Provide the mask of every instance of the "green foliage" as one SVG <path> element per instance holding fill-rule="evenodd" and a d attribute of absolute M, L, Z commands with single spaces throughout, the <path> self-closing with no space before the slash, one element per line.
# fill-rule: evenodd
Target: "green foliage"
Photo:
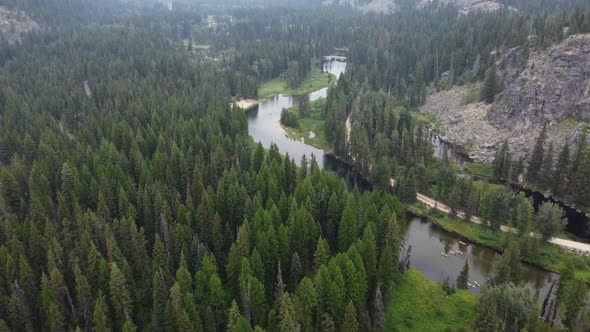
<path fill-rule="evenodd" d="M 298 125 L 294 127 L 292 126 L 284 127 L 285 130 L 290 137 L 296 140 L 304 139 L 306 144 L 329 152 L 332 148 L 326 139 L 325 124 L 325 119 L 322 113 L 326 99 L 320 99 L 310 103 L 310 112 L 303 117 L 300 106 L 295 106 L 288 111 L 299 113 L 299 117 L 297 121 Z"/>
<path fill-rule="evenodd" d="M 353 244 L 355 239 L 357 238 L 358 230 L 357 220 L 355 214 L 350 206 L 346 206 L 342 215 L 342 217 L 339 223 L 338 232 L 338 246 L 340 251 L 346 251 Z"/>
<path fill-rule="evenodd" d="M 529 164 L 527 172 L 527 181 L 535 183 L 541 181 L 541 172 L 545 156 L 544 147 L 547 135 L 547 130 L 545 125 L 538 137 L 533 150 Z"/>
<path fill-rule="evenodd" d="M 456 287 L 460 289 L 468 289 L 469 271 L 469 264 L 467 259 L 460 273 L 457 278 L 456 283 Z"/>
<path fill-rule="evenodd" d="M 485 294 L 481 299 L 477 307 L 477 315 L 474 324 L 474 329 L 479 332 L 494 332 L 500 330 L 501 322 L 500 318 L 498 316 L 496 307 L 498 307 L 491 295 Z"/>
<path fill-rule="evenodd" d="M 496 273 L 491 282 L 494 285 L 502 285 L 508 283 L 512 284 L 517 285 L 522 282 L 522 269 L 520 261 L 521 258 L 520 253 L 520 248 L 518 242 L 512 241 L 509 245 L 500 258 L 496 271 Z"/>
<path fill-rule="evenodd" d="M 295 128 L 299 127 L 299 121 L 298 114 L 295 113 L 284 108 L 281 112 L 281 114 L 280 121 L 282 125 Z"/>
<path fill-rule="evenodd" d="M 448 327 L 455 329 L 468 328 L 471 324 L 475 317 L 475 309 L 478 302 L 477 296 L 466 290 L 459 289 L 456 293 L 449 296 L 442 289 L 440 284 L 429 280 L 419 271 L 414 268 L 410 268 L 407 274 L 395 286 L 393 290 L 395 298 L 388 307 L 385 320 L 385 331 L 400 330 L 427 331 L 443 331 Z"/>
<path fill-rule="evenodd" d="M 500 90 L 498 81 L 496 73 L 495 65 L 492 65 L 488 70 L 484 81 L 480 95 L 481 101 L 489 104 L 493 103 L 496 95 Z"/>
<path fill-rule="evenodd" d="M 267 99 L 273 96 L 280 94 L 288 96 L 294 96 L 303 95 L 332 85 L 336 80 L 333 74 L 327 73 L 322 73 L 316 63 L 311 66 L 304 64 L 300 65 L 296 62 L 302 58 L 294 58 L 295 61 L 290 61 L 285 72 L 280 75 L 278 74 L 274 77 L 268 77 L 260 86 L 257 93 L 259 99 Z"/>
<path fill-rule="evenodd" d="M 541 235 L 543 240 L 547 241 L 560 232 L 565 226 L 567 222 L 564 218 L 564 211 L 556 204 L 549 203 L 545 203 L 540 206 L 537 214 L 536 221 L 538 226 L 537 230 Z"/>
<path fill-rule="evenodd" d="M 509 147 L 508 142 L 504 141 L 501 146 L 499 150 L 497 151 L 496 156 L 493 163 L 494 169 L 494 177 L 506 179 L 511 179 L 512 165 L 512 158 Z"/>
<path fill-rule="evenodd" d="M 484 288 L 482 298 L 478 306 L 477 313 L 477 317 L 475 321 L 475 327 L 477 331 L 502 331 L 523 328 L 527 322 L 529 314 L 537 303 L 527 287 L 518 287 L 511 284 L 504 284 L 498 286 L 488 287 Z"/>
<path fill-rule="evenodd" d="M 110 264 L 111 271 L 109 287 L 111 299 L 116 319 L 123 323 L 130 320 L 132 313 L 132 300 L 126 282 L 125 277 L 115 262 Z"/>
<path fill-rule="evenodd" d="M 344 321 L 342 325 L 340 330 L 344 332 L 357 332 L 359 329 L 359 325 L 356 318 L 357 314 L 354 305 L 351 300 L 351 302 L 349 302 L 344 313 L 345 317 L 344 316 Z"/>
<path fill-rule="evenodd" d="M 210 26 L 190 8 L 166 13 L 106 1 L 7 1 L 3 4 L 23 9 L 45 27 L 12 46 L 0 41 L 0 194 L 0 316 L 0 329 L 21 330 L 221 331 L 282 330 L 346 330 L 386 329 L 392 324 L 382 318 L 385 306 L 393 302 L 395 324 L 426 330 L 467 327 L 473 316 L 474 296 L 461 290 L 445 299 L 439 285 L 427 282 L 412 269 L 406 279 L 396 284 L 404 206 L 388 193 L 389 175 L 399 178 L 399 196 L 403 202 L 414 202 L 417 192 L 435 186 L 440 197 L 454 202 L 453 209 L 469 207 L 476 187 L 450 176 L 455 171 L 448 158 L 434 161 L 426 122 L 408 110 L 424 102 L 428 84 L 438 81 L 443 72 L 451 72 L 451 81 L 479 80 L 484 75 L 478 63 L 489 63 L 491 48 L 519 46 L 528 35 L 529 26 L 512 13 L 457 15 L 456 9 L 444 7 L 379 16 L 288 10 L 277 15 L 274 10 L 236 10 L 230 18 L 216 17 Z M 350 58 L 355 60 L 322 104 L 299 107 L 302 128 L 311 128 L 367 178 L 377 180 L 382 191 L 348 193 L 345 183 L 334 174 L 320 170 L 315 159 L 303 160 L 299 169 L 273 145 L 268 152 L 248 138 L 246 115 L 229 107 L 232 97 L 264 98 L 276 93 L 298 94 L 334 84 L 336 80 L 311 60 L 342 44 L 349 45 Z M 581 303 L 568 288 L 580 290 L 578 284 L 561 288 L 568 325 Z M 571 173 L 585 177 L 584 149 L 576 149 Z M 464 35 L 456 31 L 471 31 L 477 43 L 465 48 Z M 502 197 L 489 197 L 488 212 L 503 205 Z M 546 41 L 561 39 L 535 27 Z M 552 16 L 540 21 L 552 27 Z M 585 188 L 575 188 L 582 199 Z"/>

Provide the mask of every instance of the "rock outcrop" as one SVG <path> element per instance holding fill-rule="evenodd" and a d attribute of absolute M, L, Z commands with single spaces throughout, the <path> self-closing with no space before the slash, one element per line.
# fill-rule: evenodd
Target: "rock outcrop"
<path fill-rule="evenodd" d="M 365 12 L 390 13 L 394 11 L 398 8 L 398 0 L 322 0 L 324 5 L 332 5 L 349 6 Z M 465 14 L 476 11 L 481 11 L 492 12 L 506 7 L 496 0 L 440 0 L 441 3 L 453 5 L 457 7 L 461 13 Z M 416 0 L 415 3 L 416 7 L 421 8 L 433 2 L 433 0 Z"/>
<path fill-rule="evenodd" d="M 447 140 L 468 150 L 470 157 L 477 161 L 492 161 L 497 148 L 504 140 L 508 141 L 514 154 L 518 157 L 527 158 L 531 153 L 536 140 L 543 125 L 548 125 L 548 142 L 553 142 L 557 153 L 565 143 L 574 144 L 579 140 L 581 132 L 588 127 L 587 120 L 590 120 L 590 35 L 575 35 L 544 51 L 531 54 L 527 61 L 523 61 L 522 49 L 518 48 L 509 49 L 500 54 L 496 65 L 498 77 L 502 80 L 504 90 L 492 105 L 478 102 L 467 103 L 467 96 L 479 91 L 480 86 L 454 87 L 450 91 L 435 92 L 429 96 L 421 111 L 433 115 L 440 120 L 442 132 Z"/>
<path fill-rule="evenodd" d="M 323 5 L 328 6 L 336 5 L 341 6 L 346 6 L 351 7 L 364 12 L 385 13 L 390 13 L 396 10 L 397 5 L 395 0 L 322 0 Z"/>
<path fill-rule="evenodd" d="M 503 78 L 504 91 L 492 108 L 489 114 L 490 120 L 500 125 L 505 126 L 518 133 L 523 133 L 534 127 L 545 124 L 551 125 L 571 117 L 583 119 L 590 119 L 590 34 L 572 36 L 544 52 L 531 55 L 525 67 L 521 66 L 514 66 L 514 61 L 510 59 L 512 54 L 503 57 L 499 63 L 499 67 L 505 67 Z M 519 72 L 518 76 L 513 74 Z"/>
<path fill-rule="evenodd" d="M 31 19 L 22 11 L 10 10 L 4 7 L 0 7 L 0 32 L 5 40 L 12 44 L 20 41 L 23 34 L 40 29 L 39 25 Z"/>
<path fill-rule="evenodd" d="M 493 12 L 505 8 L 503 4 L 493 0 L 442 0 L 443 3 L 454 5 L 458 7 L 460 12 L 464 14 L 471 12 L 483 11 L 484 12 Z"/>
<path fill-rule="evenodd" d="M 525 132 L 519 133 L 512 130 L 509 126 L 505 126 L 489 121 L 488 114 L 492 106 L 481 102 L 473 103 L 465 103 L 465 97 L 475 90 L 480 90 L 478 85 L 467 87 L 453 87 L 452 89 L 431 94 L 424 105 L 420 108 L 422 112 L 432 115 L 440 122 L 439 128 L 444 140 L 463 147 L 467 151 L 470 158 L 477 162 L 486 161 L 491 162 L 494 158 L 497 149 L 504 140 L 508 141 L 513 154 L 517 157 L 527 158 L 531 153 L 542 126 L 534 126 Z M 585 123 L 571 120 L 565 120 L 548 127 L 548 140 L 553 142 L 557 153 L 565 143 L 573 144 L 577 142 L 583 129 L 587 127 Z"/>

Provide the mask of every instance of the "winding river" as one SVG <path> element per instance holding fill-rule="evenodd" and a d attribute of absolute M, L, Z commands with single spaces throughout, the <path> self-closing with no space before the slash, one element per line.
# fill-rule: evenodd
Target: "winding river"
<path fill-rule="evenodd" d="M 454 283 L 465 261 L 469 260 L 470 270 L 470 282 L 482 284 L 493 276 L 499 255 L 496 251 L 486 247 L 470 244 L 464 246 L 458 244 L 463 238 L 445 231 L 433 223 L 417 218 L 412 218 L 409 222 L 404 234 L 405 245 L 412 245 L 411 264 L 432 280 L 442 282 L 447 276 Z M 298 98 L 294 96 L 288 96 L 278 95 L 260 103 L 258 107 L 248 112 L 249 133 L 256 142 L 261 142 L 266 149 L 273 143 L 277 144 L 281 153 L 288 154 L 298 165 L 303 155 L 309 157 L 313 154 L 321 168 L 335 172 L 346 180 L 349 185 L 360 184 L 367 185 L 349 167 L 326 155 L 324 151 L 308 145 L 301 141 L 295 140 L 289 137 L 280 126 L 280 114 L 283 108 L 289 108 L 298 105 Z M 542 300 L 547 293 L 552 281 L 558 278 L 557 274 L 545 271 L 531 265 L 523 264 L 523 277 L 529 287 L 534 290 L 538 290 Z M 334 74 L 338 77 L 346 69 L 346 63 L 338 62 L 329 62 L 324 64 L 324 70 Z M 310 101 L 327 97 L 327 88 L 310 93 Z M 435 147 L 435 156 L 439 158 L 442 154 L 442 144 L 438 138 L 433 138 L 433 143 Z M 476 286 L 469 289 L 476 294 L 480 295 L 480 289 Z M 454 255 L 450 252 L 460 250 L 463 254 Z M 449 149 L 449 154 L 454 156 L 454 152 Z M 446 253 L 446 257 L 440 253 Z"/>
<path fill-rule="evenodd" d="M 278 145 L 279 149 L 282 153 L 288 153 L 291 159 L 292 157 L 299 166 L 302 157 L 305 155 L 309 158 L 312 154 L 315 156 L 320 167 L 324 169 L 325 159 L 325 152 L 321 150 L 289 137 L 280 126 L 280 115 L 283 108 L 289 108 L 298 105 L 298 97 L 292 96 L 277 95 L 259 103 L 258 107 L 252 110 L 248 114 L 248 129 L 250 134 L 256 142 L 261 142 L 264 147 L 268 149 L 273 142 Z M 346 67 L 346 63 L 342 62 L 328 62 L 324 64 L 324 71 L 327 71 L 339 77 L 344 71 Z M 327 96 L 328 88 L 324 88 L 309 94 L 310 101 L 314 101 Z"/>

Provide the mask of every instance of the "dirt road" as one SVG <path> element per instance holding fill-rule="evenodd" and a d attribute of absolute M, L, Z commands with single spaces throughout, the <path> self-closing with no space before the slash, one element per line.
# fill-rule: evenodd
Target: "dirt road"
<path fill-rule="evenodd" d="M 578 253 L 584 255 L 590 255 L 590 244 L 583 243 L 575 241 L 559 238 L 555 238 L 550 239 L 549 243 L 559 246 L 573 252 Z M 416 198 L 421 202 L 422 202 L 429 207 L 435 207 L 439 210 L 446 213 L 450 213 L 451 209 L 447 206 L 442 203 L 428 197 L 422 194 L 418 193 Z M 516 229 L 512 228 L 502 225 L 500 229 L 504 232 L 510 232 L 517 233 Z M 481 219 L 475 216 L 471 216 L 471 221 L 477 224 L 481 224 L 483 223 Z M 459 211 L 456 215 L 460 218 L 465 219 L 465 214 Z"/>

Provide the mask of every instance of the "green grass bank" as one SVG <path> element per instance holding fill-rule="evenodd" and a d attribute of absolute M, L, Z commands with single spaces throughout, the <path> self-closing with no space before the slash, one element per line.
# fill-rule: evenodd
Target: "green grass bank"
<path fill-rule="evenodd" d="M 416 268 L 410 268 L 407 275 L 403 276 L 399 282 L 395 285 L 392 291 L 393 299 L 387 309 L 385 321 L 385 331 L 445 331 L 448 327 L 454 331 L 461 330 L 469 330 L 475 315 L 475 309 L 478 302 L 478 297 L 467 290 L 458 289 L 455 294 L 448 296 L 439 283 L 429 280 Z"/>

